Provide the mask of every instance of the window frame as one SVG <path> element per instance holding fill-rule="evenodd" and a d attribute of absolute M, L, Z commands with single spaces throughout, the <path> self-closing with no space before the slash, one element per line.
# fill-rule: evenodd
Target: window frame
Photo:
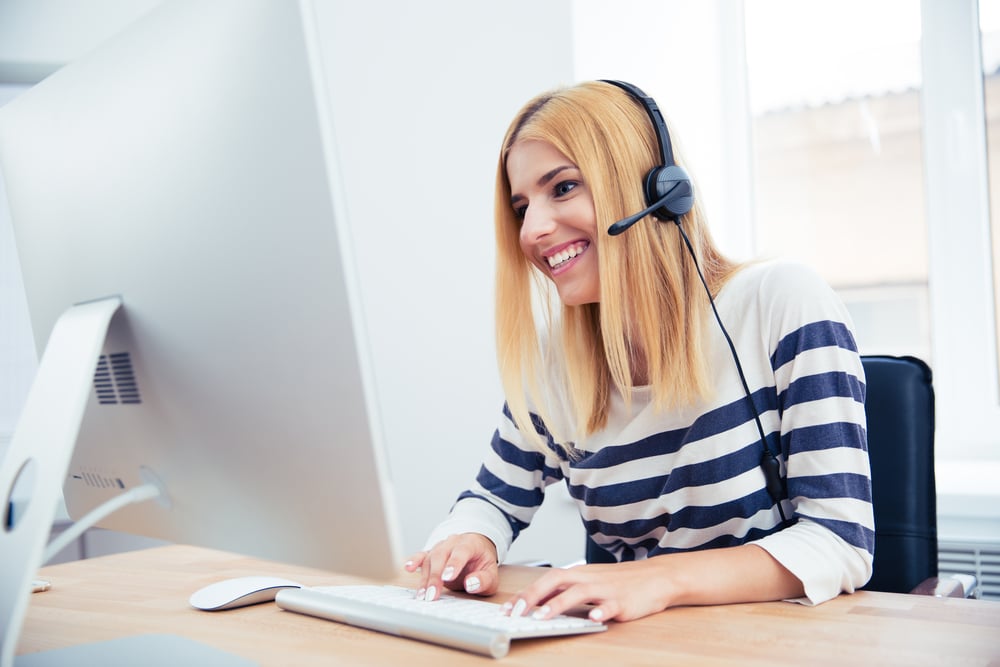
<path fill-rule="evenodd" d="M 953 0 L 944 4 L 935 0 L 922 0 L 922 104 L 926 211 L 927 215 L 931 341 L 937 406 L 937 456 L 939 461 L 979 460 L 1000 463 L 1000 402 L 990 221 L 988 169 L 981 47 L 977 0 Z"/>

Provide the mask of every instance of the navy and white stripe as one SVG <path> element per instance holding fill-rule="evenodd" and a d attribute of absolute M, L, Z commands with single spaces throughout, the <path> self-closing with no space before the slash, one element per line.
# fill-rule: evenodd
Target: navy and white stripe
<path fill-rule="evenodd" d="M 778 451 L 787 477 L 788 497 L 782 505 L 795 524 L 782 530 L 780 517 L 766 491 L 759 463 L 763 447 L 725 340 L 717 331 L 711 342 L 711 373 L 715 395 L 702 404 L 667 413 L 654 409 L 648 389 L 637 389 L 630 409 L 615 395 L 607 428 L 576 443 L 554 443 L 539 418 L 535 426 L 549 438 L 548 452 L 539 452 L 515 429 L 507 410 L 474 485 L 461 496 L 448 530 L 471 530 L 478 514 L 497 527 L 501 515 L 510 529 L 505 535 L 489 534 L 504 554 L 509 543 L 529 525 L 547 485 L 563 479 L 576 502 L 588 534 L 618 560 L 634 560 L 667 553 L 757 543 L 803 580 L 809 600 L 815 603 L 864 584 L 870 574 L 874 536 L 864 414 L 864 377 L 847 313 L 830 289 L 805 267 L 777 262 L 744 269 L 727 284 L 716 303 L 737 348 L 772 451 Z M 549 414 L 565 414 L 555 396 Z"/>

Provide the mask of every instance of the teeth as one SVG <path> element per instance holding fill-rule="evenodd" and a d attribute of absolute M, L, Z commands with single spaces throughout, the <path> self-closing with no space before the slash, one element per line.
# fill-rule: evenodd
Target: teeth
<path fill-rule="evenodd" d="M 551 268 L 554 268 L 559 265 L 578 255 L 586 248 L 586 244 L 578 244 L 563 250 L 547 258 L 547 260 Z"/>

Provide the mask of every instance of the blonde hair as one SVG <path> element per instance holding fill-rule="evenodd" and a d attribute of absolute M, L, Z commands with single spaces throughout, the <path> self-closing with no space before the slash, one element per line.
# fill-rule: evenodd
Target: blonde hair
<path fill-rule="evenodd" d="M 514 422 L 537 446 L 544 446 L 531 421 L 533 409 L 559 443 L 569 443 L 602 429 L 606 424 L 613 387 L 630 403 L 635 368 L 634 350 L 641 350 L 654 404 L 659 410 L 685 405 L 707 395 L 706 335 L 710 314 L 709 301 L 675 224 L 644 219 L 616 238 L 604 233 L 612 223 L 646 207 L 641 185 L 647 172 L 662 161 L 653 127 L 643 108 L 624 91 L 604 82 L 591 82 L 542 94 L 527 103 L 516 116 L 505 136 L 497 169 L 495 201 L 496 267 L 496 341 L 501 381 Z M 598 232 L 596 240 L 599 262 L 600 303 L 562 307 L 559 316 L 561 334 L 548 343 L 561 349 L 561 371 L 555 378 L 544 363 L 534 304 L 541 293 L 543 306 L 553 303 L 550 281 L 523 255 L 519 239 L 521 222 L 513 211 L 506 162 L 511 146 L 526 139 L 548 142 L 577 166 L 593 197 Z M 705 217 L 697 202 L 681 219 L 713 296 L 739 267 L 718 252 L 707 230 Z M 568 434 L 553 418 L 552 395 L 567 393 L 571 422 Z M 550 311 L 543 319 L 551 329 L 554 318 Z M 552 392 L 553 382 L 564 385 L 563 392 Z M 683 164 L 675 144 L 675 162 Z"/>

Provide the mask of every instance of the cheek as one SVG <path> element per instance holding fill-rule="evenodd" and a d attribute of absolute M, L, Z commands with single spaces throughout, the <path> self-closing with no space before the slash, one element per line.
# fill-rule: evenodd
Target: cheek
<path fill-rule="evenodd" d="M 596 212 L 592 200 L 588 197 L 586 203 L 582 202 L 578 219 L 580 229 L 588 233 L 595 238 L 599 233 L 597 226 Z"/>
<path fill-rule="evenodd" d="M 522 228 L 518 238 L 520 250 L 525 258 L 530 262 L 538 266 L 538 264 L 533 254 L 533 247 Z"/>

